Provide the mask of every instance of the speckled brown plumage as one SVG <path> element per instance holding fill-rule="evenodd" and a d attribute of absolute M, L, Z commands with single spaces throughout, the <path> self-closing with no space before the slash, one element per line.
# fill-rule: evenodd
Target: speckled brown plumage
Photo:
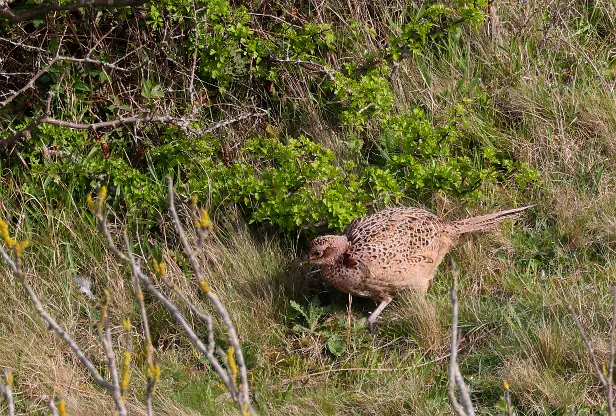
<path fill-rule="evenodd" d="M 319 236 L 310 243 L 309 261 L 321 265 L 323 278 L 338 290 L 358 296 L 368 297 L 382 302 L 369 319 L 367 325 L 372 331 L 377 316 L 400 290 L 409 288 L 421 294 L 425 294 L 438 266 L 446 255 L 464 233 L 489 229 L 505 219 L 513 217 L 529 207 L 519 208 L 452 222 L 445 221 L 422 209 L 401 207 L 386 209 L 365 217 L 357 219 L 348 227 L 342 236 Z"/>

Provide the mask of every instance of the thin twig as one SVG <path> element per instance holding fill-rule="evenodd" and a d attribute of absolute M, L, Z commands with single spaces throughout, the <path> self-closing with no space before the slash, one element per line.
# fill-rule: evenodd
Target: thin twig
<path fill-rule="evenodd" d="M 43 4 L 27 10 L 19 11 L 14 11 L 5 4 L 0 7 L 0 17 L 4 17 L 12 23 L 17 23 L 30 20 L 53 11 L 69 11 L 78 9 L 84 7 L 97 7 L 108 8 L 131 7 L 139 6 L 147 3 L 149 0 L 77 0 L 73 2 L 65 4 L 53 3 Z"/>
<path fill-rule="evenodd" d="M 614 329 L 616 317 L 616 287 L 614 287 L 613 292 L 614 300 L 612 321 L 610 335 L 610 367 L 608 373 L 604 374 L 600 367 L 594 350 L 576 313 L 572 305 L 568 303 L 568 308 L 581 335 L 596 374 L 602 386 L 605 390 L 605 395 L 608 408 L 608 416 L 614 416 L 613 389 L 613 383 L 612 379 L 613 375 L 614 355 Z"/>
<path fill-rule="evenodd" d="M 213 353 L 209 351 L 209 348 L 205 346 L 194 331 L 187 322 L 183 315 L 179 310 L 176 305 L 172 302 L 164 295 L 150 282 L 148 277 L 141 271 L 138 260 L 136 262 L 137 276 L 143 284 L 146 289 L 158 300 L 164 305 L 173 317 L 180 325 L 197 350 L 206 356 L 206 357 L 227 388 L 231 386 L 228 374 L 226 372 L 215 357 Z"/>
<path fill-rule="evenodd" d="M 88 57 L 84 58 L 79 58 L 59 55 L 56 57 L 58 60 L 67 61 L 81 63 L 89 63 L 99 65 L 105 67 L 123 72 L 130 72 L 134 70 L 134 69 L 125 68 L 117 66 L 116 64 L 94 59 Z"/>
<path fill-rule="evenodd" d="M 29 139 L 33 130 L 42 124 L 49 124 L 79 130 L 90 130 L 95 131 L 107 128 L 114 128 L 123 125 L 141 123 L 155 123 L 172 124 L 178 127 L 187 134 L 197 137 L 205 135 L 228 125 L 253 117 L 257 118 L 265 116 L 267 113 L 264 111 L 256 113 L 247 113 L 232 119 L 221 121 L 202 129 L 198 129 L 191 126 L 192 119 L 167 115 L 147 115 L 123 117 L 116 119 L 102 122 L 90 123 L 79 123 L 55 119 L 47 112 L 42 116 L 22 130 L 17 132 L 12 136 L 0 141 L 0 148 L 9 146 L 17 142 L 22 139 Z"/>
<path fill-rule="evenodd" d="M 13 261 L 4 248 L 0 246 L 0 254 L 4 260 L 10 267 L 14 275 L 26 292 L 40 317 L 44 320 L 48 327 L 52 330 L 69 346 L 73 352 L 86 368 L 96 383 L 102 388 L 112 393 L 114 388 L 111 384 L 102 378 L 95 366 L 76 343 L 57 323 L 46 311 L 35 293 L 25 279 L 25 275 L 21 268 L 19 261 Z"/>
<path fill-rule="evenodd" d="M 200 320 L 208 325 L 208 326 L 212 324 L 211 316 L 204 313 L 197 308 L 179 288 L 179 287 L 171 282 L 167 279 L 163 277 L 162 279 L 165 284 L 166 285 L 173 290 L 176 295 L 181 299 L 182 303 L 186 304 L 189 308 L 192 313 L 197 316 Z"/>
<path fill-rule="evenodd" d="M 458 416 L 474 416 L 475 414 L 468 387 L 464 381 L 457 363 L 457 351 L 458 347 L 457 343 L 458 331 L 458 310 L 459 306 L 456 292 L 459 273 L 454 260 L 450 256 L 450 260 L 452 271 L 453 280 L 450 293 L 452 306 L 452 320 L 451 351 L 448 379 L 448 385 L 447 392 L 452 407 Z M 458 386 L 459 393 L 462 404 L 458 402 L 455 396 L 455 386 Z"/>
<path fill-rule="evenodd" d="M 20 95 L 31 88 L 33 88 L 37 79 L 41 76 L 47 73 L 53 64 L 58 61 L 58 56 L 52 58 L 48 64 L 37 72 L 24 86 L 6 99 L 0 103 L 0 110 L 7 105 Z"/>
<path fill-rule="evenodd" d="M 122 261 L 130 265 L 134 275 L 143 285 L 147 291 L 165 306 L 174 319 L 178 322 L 196 349 L 206 357 L 216 372 L 231 394 L 233 399 L 240 407 L 242 411 L 253 416 L 254 412 L 249 403 L 245 403 L 242 396 L 238 394 L 238 392 L 230 373 L 226 371 L 217 359 L 214 352 L 214 345 L 213 328 L 211 324 L 211 320 L 205 319 L 209 330 L 207 347 L 196 334 L 176 305 L 158 290 L 151 282 L 147 276 L 142 270 L 140 264 L 140 260 L 135 258 L 130 250 L 130 246 L 127 235 L 124 236 L 126 246 L 128 251 L 128 256 L 121 252 L 115 245 L 106 224 L 105 217 L 102 210 L 104 202 L 104 197 L 103 200 L 99 200 L 97 206 L 95 213 L 97 220 L 99 230 L 103 233 L 113 251 L 118 257 Z M 173 189 L 171 188 L 170 198 L 173 198 Z"/>
<path fill-rule="evenodd" d="M 597 360 L 595 352 L 590 342 L 587 337 L 586 333 L 583 327 L 580 322 L 578 317 L 573 308 L 571 304 L 568 304 L 568 308 L 579 331 L 582 337 L 584 343 L 587 349 L 588 354 L 591 359 L 592 364 L 602 386 L 607 389 L 608 385 L 607 381 L 601 370 Z"/>
<path fill-rule="evenodd" d="M 99 229 L 105 235 L 107 239 L 112 244 L 112 250 L 120 260 L 130 265 L 134 274 L 138 278 L 145 288 L 151 294 L 166 307 L 172 316 L 180 325 L 197 350 L 205 355 L 225 385 L 229 388 L 230 384 L 228 375 L 217 360 L 212 352 L 202 342 L 187 322 L 183 315 L 179 310 L 177 306 L 164 295 L 152 284 L 147 276 L 142 272 L 139 260 L 132 257 L 132 255 L 128 256 L 118 250 L 110 237 L 110 233 L 106 226 L 106 222 L 103 223 L 97 215 L 99 225 Z"/>
<path fill-rule="evenodd" d="M 154 364 L 153 355 L 153 347 L 146 308 L 139 278 L 139 271 L 131 250 L 131 248 L 128 236 L 125 231 L 124 236 L 124 244 L 127 250 L 128 255 L 127 258 L 131 266 L 133 289 L 138 300 L 143 328 L 146 341 L 146 356 L 147 364 L 149 369 L 153 368 Z M 153 403 L 152 403 L 156 380 L 149 371 L 147 374 L 146 401 L 147 415 L 149 416 L 153 415 Z M 109 234 L 108 229 L 106 234 Z"/>
<path fill-rule="evenodd" d="M 55 403 L 55 398 L 52 396 L 48 398 L 47 405 L 51 413 L 51 416 L 59 416 L 58 408 L 57 407 Z"/>
<path fill-rule="evenodd" d="M 272 58 L 273 61 L 277 62 L 286 63 L 290 63 L 299 64 L 303 66 L 306 66 L 312 69 L 315 69 L 326 74 L 330 79 L 334 83 L 336 79 L 335 76 L 337 71 L 332 69 L 328 68 L 324 65 L 316 62 L 299 59 L 292 59 L 288 56 L 285 58 Z"/>
<path fill-rule="evenodd" d="M 251 407 L 249 393 L 247 375 L 247 371 L 240 343 L 229 313 L 219 297 L 204 284 L 205 282 L 202 270 L 199 264 L 195 253 L 189 244 L 188 239 L 181 224 L 174 202 L 174 196 L 173 183 L 172 179 L 168 175 L 167 179 L 169 199 L 169 210 L 174 224 L 192 268 L 197 281 L 202 287 L 208 289 L 204 291 L 207 297 L 215 307 L 227 330 L 228 337 L 232 347 L 239 371 L 241 383 L 240 387 L 242 394 L 237 397 L 238 403 L 243 411 L 253 414 L 254 412 Z"/>
<path fill-rule="evenodd" d="M 193 114 L 197 113 L 199 107 L 195 102 L 195 97 L 194 82 L 196 74 L 197 62 L 198 55 L 199 49 L 199 22 L 197 16 L 196 5 L 194 1 L 192 3 L 194 23 L 194 50 L 192 60 L 191 70 L 189 80 L 189 89 L 190 103 L 193 107 Z"/>
<path fill-rule="evenodd" d="M 5 368 L 5 372 L 6 386 L 0 380 L 0 392 L 5 398 L 7 402 L 8 412 L 9 416 L 15 416 L 15 407 L 13 398 L 12 387 L 12 374 L 8 368 Z"/>
<path fill-rule="evenodd" d="M 616 352 L 615 340 L 616 324 L 616 286 L 612 286 L 613 303 L 612 320 L 611 324 L 610 337 L 610 357 L 609 362 L 608 380 L 607 398 L 606 396 L 608 407 L 608 413 L 610 416 L 614 414 L 613 386 L 613 379 L 614 363 Z"/>
<path fill-rule="evenodd" d="M 117 368 L 115 352 L 114 351 L 111 337 L 108 310 L 109 300 L 107 292 L 103 298 L 101 312 L 101 320 L 98 326 L 99 340 L 100 338 L 107 360 L 107 367 L 110 373 L 112 382 L 113 390 L 111 393 L 113 399 L 117 410 L 120 416 L 127 416 L 127 411 L 123 401 L 120 386 L 120 382 Z"/>
<path fill-rule="evenodd" d="M 0 37 L 0 41 L 6 42 L 11 44 L 25 49 L 30 50 L 36 51 L 42 53 L 48 53 L 48 50 L 38 47 L 26 44 L 9 39 L 8 38 Z"/>
<path fill-rule="evenodd" d="M 505 389 L 505 397 L 506 403 L 507 409 L 506 407 L 507 412 L 507 416 L 514 416 L 512 403 L 511 402 L 511 397 L 510 390 L 507 385 L 507 387 Z"/>

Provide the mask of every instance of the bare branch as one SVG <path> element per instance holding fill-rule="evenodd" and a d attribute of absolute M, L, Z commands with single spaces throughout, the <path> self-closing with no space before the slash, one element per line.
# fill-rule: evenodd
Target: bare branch
<path fill-rule="evenodd" d="M 17 97 L 26 91 L 34 87 L 36 80 L 41 76 L 48 72 L 51 67 L 54 63 L 58 61 L 58 56 L 52 58 L 50 62 L 44 67 L 37 72 L 29 81 L 26 85 L 16 92 L 0 103 L 0 110 L 7 105 Z M 40 122 L 36 125 L 41 124 Z"/>
<path fill-rule="evenodd" d="M 52 396 L 48 398 L 47 404 L 52 416 L 59 416 L 58 408 L 57 407 L 55 403 L 55 400 L 53 396 Z"/>
<path fill-rule="evenodd" d="M 149 416 L 153 415 L 153 407 L 152 403 L 155 386 L 157 381 L 151 370 L 154 368 L 153 349 L 148 319 L 139 277 L 139 271 L 138 266 L 134 259 L 128 237 L 125 231 L 124 236 L 124 243 L 128 254 L 127 259 L 131 267 L 133 288 L 137 297 L 139 305 L 142 323 L 146 340 L 146 358 L 149 371 L 146 372 L 147 383 L 146 392 L 146 401 L 147 415 Z M 108 229 L 105 234 L 109 234 Z"/>
<path fill-rule="evenodd" d="M 28 10 L 20 11 L 13 11 L 6 4 L 0 7 L 0 17 L 4 17 L 12 23 L 17 23 L 33 19 L 37 17 L 48 13 L 52 11 L 69 11 L 84 7 L 118 8 L 121 7 L 133 7 L 142 5 L 148 2 L 148 0 L 77 0 L 71 3 L 65 4 L 54 3 L 41 5 Z"/>
<path fill-rule="evenodd" d="M 208 315 L 202 312 L 182 293 L 178 287 L 167 279 L 162 277 L 163 282 L 171 289 L 172 289 L 177 296 L 181 299 L 182 303 L 186 304 L 194 315 L 196 315 L 200 320 L 208 325 L 208 328 L 212 323 L 211 316 Z"/>
<path fill-rule="evenodd" d="M 575 311 L 572 305 L 568 304 L 567 306 L 581 335 L 596 374 L 601 384 L 605 390 L 605 393 L 609 416 L 614 416 L 613 389 L 613 383 L 612 379 L 613 375 L 614 353 L 614 328 L 616 317 L 616 287 L 613 288 L 614 301 L 612 321 L 610 335 L 610 368 L 608 374 L 604 374 L 599 365 L 595 352 Z M 609 376 L 609 379 L 605 376 Z"/>
<path fill-rule="evenodd" d="M 612 320 L 611 324 L 610 337 L 610 354 L 609 363 L 608 380 L 607 397 L 606 397 L 608 405 L 608 414 L 613 415 L 614 413 L 613 381 L 614 362 L 616 353 L 615 339 L 616 325 L 616 286 L 612 286 L 613 303 Z"/>
<path fill-rule="evenodd" d="M 588 354 L 591 359 L 592 364 L 601 384 L 605 388 L 607 388 L 607 381 L 600 368 L 597 360 L 595 352 L 587 337 L 585 330 L 581 324 L 577 315 L 571 304 L 568 304 L 568 308 L 579 331 L 582 337 L 584 343 L 587 349 Z"/>
<path fill-rule="evenodd" d="M 47 53 L 49 52 L 45 49 L 38 47 L 14 41 L 10 39 L 2 37 L 0 37 L 0 41 L 6 42 L 19 47 L 29 50 L 31 50 L 43 53 Z"/>
<path fill-rule="evenodd" d="M 13 398 L 12 387 L 12 374 L 8 368 L 5 368 L 5 372 L 6 386 L 0 380 L 0 392 L 5 398 L 7 402 L 8 412 L 9 416 L 15 416 L 15 407 Z"/>
<path fill-rule="evenodd" d="M 104 380 L 97 370 L 95 366 L 80 348 L 74 340 L 69 336 L 45 310 L 42 304 L 26 280 L 25 275 L 21 268 L 19 260 L 13 261 L 7 252 L 0 245 L 0 254 L 6 263 L 8 264 L 17 280 L 25 290 L 40 317 L 44 320 L 50 330 L 52 330 L 70 347 L 73 352 L 86 368 L 96 383 L 102 388 L 112 393 L 114 388 L 111 384 Z"/>
<path fill-rule="evenodd" d="M 117 409 L 120 416 L 127 416 L 127 411 L 125 405 L 124 405 L 120 388 L 120 382 L 117 369 L 116 359 L 111 337 L 108 312 L 109 298 L 109 294 L 106 292 L 102 302 L 101 315 L 101 320 L 98 326 L 99 338 L 103 346 L 105 354 L 107 358 L 107 366 L 110 372 L 113 388 L 111 394 Z"/>
<path fill-rule="evenodd" d="M 118 258 L 124 262 L 128 263 L 129 259 L 123 252 L 118 249 L 115 243 L 107 225 L 107 220 L 106 215 L 103 211 L 102 203 L 100 203 L 98 210 L 95 214 L 97 218 L 97 227 L 106 240 L 108 245 L 112 251 Z"/>
<path fill-rule="evenodd" d="M 450 260 L 452 271 L 453 281 L 451 290 L 452 318 L 451 350 L 447 390 L 449 399 L 453 409 L 458 416 L 474 416 L 475 414 L 471 399 L 469 390 L 462 376 L 457 363 L 457 353 L 458 347 L 457 343 L 458 333 L 458 301 L 456 292 L 459 274 L 454 260 L 450 256 Z M 462 405 L 458 402 L 455 396 L 455 387 L 457 384 Z"/>
<path fill-rule="evenodd" d="M 194 32 L 194 48 L 191 68 L 189 80 L 189 89 L 190 101 L 193 106 L 193 115 L 197 112 L 199 107 L 195 101 L 195 96 L 194 83 L 196 75 L 197 61 L 199 49 L 199 22 L 197 18 L 197 14 L 196 5 L 194 1 L 192 2 L 194 25 L 195 23 Z"/>
<path fill-rule="evenodd" d="M 167 176 L 167 180 L 169 197 L 169 209 L 172 219 L 192 268 L 196 278 L 206 296 L 215 307 L 226 328 L 240 374 L 241 386 L 242 393 L 237 399 L 238 403 L 243 411 L 254 413 L 250 404 L 246 366 L 244 360 L 240 343 L 229 314 L 221 300 L 209 287 L 205 281 L 202 271 L 197 261 L 195 253 L 192 249 L 182 226 L 175 206 L 173 184 L 171 177 Z"/>
<path fill-rule="evenodd" d="M 94 59 L 88 57 L 84 58 L 79 58 L 59 55 L 57 56 L 58 60 L 63 61 L 67 61 L 81 63 L 89 63 L 99 65 L 105 67 L 123 72 L 129 72 L 134 69 L 130 69 L 117 66 L 116 64 Z"/>
<path fill-rule="evenodd" d="M 286 58 L 273 58 L 272 60 L 276 62 L 300 64 L 300 65 L 308 67 L 310 69 L 315 69 L 326 74 L 331 81 L 335 81 L 335 76 L 337 71 L 329 68 L 322 64 L 316 62 L 303 60 L 299 59 L 292 59 L 287 56 Z"/>
<path fill-rule="evenodd" d="M 80 130 L 90 130 L 95 131 L 106 128 L 114 128 L 123 125 L 141 123 L 165 123 L 175 125 L 188 134 L 197 137 L 210 133 L 218 129 L 251 117 L 262 117 L 268 114 L 264 111 L 256 113 L 247 113 L 232 119 L 221 121 L 202 129 L 197 129 L 190 126 L 192 119 L 165 115 L 148 115 L 124 117 L 108 121 L 88 124 L 64 121 L 52 118 L 47 112 L 42 116 L 22 130 L 3 140 L 0 140 L 0 148 L 7 147 L 18 142 L 22 139 L 29 139 L 33 130 L 42 124 L 48 124 Z"/>
<path fill-rule="evenodd" d="M 56 55 L 41 69 L 20 89 L 1 102 L 0 103 L 0 109 L 2 109 L 17 97 L 35 86 L 36 81 L 43 75 L 47 73 L 52 66 L 57 62 L 61 60 L 82 63 L 93 63 L 113 69 L 126 72 L 131 71 L 113 64 L 89 58 L 77 58 L 59 55 Z M 49 118 L 41 122 L 47 122 L 51 124 L 51 120 L 54 120 Z M 29 47 L 31 46 L 19 44 L 24 47 Z M 49 111 L 44 114 L 49 116 Z M 36 125 L 41 124 L 39 121 Z"/>
<path fill-rule="evenodd" d="M 138 261 L 135 261 L 135 265 L 137 276 L 144 285 L 146 289 L 164 305 L 174 318 L 180 325 L 197 350 L 206 356 L 225 385 L 229 390 L 230 382 L 229 377 L 216 358 L 202 342 L 187 322 L 183 315 L 179 310 L 176 305 L 165 296 L 150 282 L 148 277 L 140 270 L 140 266 Z"/>
<path fill-rule="evenodd" d="M 512 403 L 511 402 L 511 395 L 508 383 L 505 380 L 505 396 L 506 404 L 507 416 L 514 416 Z"/>
<path fill-rule="evenodd" d="M 183 315 L 179 310 L 176 305 L 172 302 L 164 295 L 152 284 L 147 276 L 142 272 L 139 260 L 134 258 L 129 250 L 128 256 L 119 251 L 115 245 L 113 245 L 112 251 L 117 255 L 119 259 L 131 266 L 133 273 L 150 293 L 165 306 L 172 316 L 180 325 L 197 350 L 206 356 L 221 379 L 228 389 L 231 385 L 228 375 L 209 348 L 205 346 L 187 322 Z M 110 233 L 106 226 L 106 221 L 103 223 L 97 214 L 98 225 L 99 229 L 106 237 L 109 243 L 110 237 Z"/>

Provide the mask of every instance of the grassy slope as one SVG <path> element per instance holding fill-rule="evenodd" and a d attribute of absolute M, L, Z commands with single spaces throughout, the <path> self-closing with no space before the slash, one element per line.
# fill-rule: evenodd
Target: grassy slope
<path fill-rule="evenodd" d="M 584 347 L 565 306 L 569 301 L 577 308 L 602 361 L 609 351 L 610 287 L 615 282 L 616 200 L 616 105 L 611 68 L 613 34 L 599 33 L 603 21 L 613 25 L 614 7 L 602 6 L 602 17 L 586 11 L 582 3 L 571 9 L 550 2 L 498 3 L 500 45 L 481 32 L 465 33 L 460 44 L 451 44 L 440 57 L 426 57 L 402 63 L 393 80 L 398 111 L 420 104 L 436 113 L 456 101 L 470 82 L 477 82 L 488 92 L 493 104 L 465 129 L 479 140 L 491 141 L 513 149 L 514 153 L 541 172 L 542 182 L 531 194 L 511 195 L 496 187 L 485 189 L 486 206 L 539 204 L 524 220 L 466 240 L 453 252 L 464 275 L 460 287 L 462 336 L 460 362 L 481 414 L 502 414 L 503 379 L 509 382 L 518 414 L 566 414 L 601 408 L 601 398 Z M 246 346 L 256 407 L 263 414 L 346 414 L 350 415 L 447 414 L 446 376 L 450 278 L 446 266 L 439 272 L 425 302 L 404 295 L 383 313 L 378 336 L 369 336 L 359 324 L 373 303 L 354 299 L 348 330 L 347 296 L 327 292 L 306 276 L 308 271 L 291 263 L 301 248 L 295 242 L 248 234 L 241 225 L 233 224 L 207 247 L 215 261 L 207 263 L 214 289 L 223 296 Z M 29 277 L 50 310 L 93 356 L 101 353 L 94 334 L 95 306 L 74 290 L 73 277 L 84 274 L 95 280 L 95 290 L 110 287 L 116 335 L 120 333 L 122 318 L 136 315 L 125 270 L 113 262 L 82 208 L 82 200 L 53 206 L 43 198 L 34 198 L 9 187 L 0 192 L 0 215 L 23 217 L 17 235 L 33 240 L 25 260 Z M 17 366 L 18 402 L 31 413 L 44 406 L 31 402 L 41 395 L 61 390 L 73 414 L 102 414 L 111 410 L 111 401 L 93 388 L 80 365 L 35 316 L 23 293 L 5 269 L 0 271 L 0 305 L 11 305 L 11 313 L 0 314 L 0 365 Z M 208 372 L 160 306 L 152 305 L 150 311 L 163 373 L 157 403 L 161 414 L 234 414 L 220 384 Z M 306 307 L 315 294 L 330 308 L 320 315 L 313 331 L 293 330 L 294 324 L 305 324 L 288 306 L 291 299 Z M 336 150 L 344 134 L 327 132 L 317 110 L 304 129 Z M 171 277 L 187 288 L 171 231 L 166 233 Z M 433 201 L 433 210 L 454 217 L 465 216 L 459 201 L 437 196 Z M 350 343 L 339 358 L 326 351 L 326 340 L 333 334 Z M 139 400 L 143 392 L 143 376 L 135 370 L 132 404 L 143 413 Z M 542 20 L 541 12 L 559 7 L 565 19 Z M 358 7 L 355 18 L 368 18 L 366 8 Z"/>

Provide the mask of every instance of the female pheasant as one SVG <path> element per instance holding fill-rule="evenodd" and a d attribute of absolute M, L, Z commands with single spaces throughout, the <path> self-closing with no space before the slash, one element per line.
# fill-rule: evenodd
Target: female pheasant
<path fill-rule="evenodd" d="M 376 319 L 397 293 L 403 289 L 410 288 L 422 295 L 425 294 L 439 264 L 464 233 L 485 230 L 493 227 L 505 219 L 514 217 L 531 206 L 528 206 L 456 221 L 445 221 L 422 209 L 401 207 L 382 210 L 371 215 L 354 220 L 341 236 L 328 235 L 315 238 L 309 245 L 308 258 L 312 263 L 320 265 L 324 279 L 337 289 L 353 295 L 371 298 L 381 302 L 366 322 L 369 331 L 374 332 Z"/>

